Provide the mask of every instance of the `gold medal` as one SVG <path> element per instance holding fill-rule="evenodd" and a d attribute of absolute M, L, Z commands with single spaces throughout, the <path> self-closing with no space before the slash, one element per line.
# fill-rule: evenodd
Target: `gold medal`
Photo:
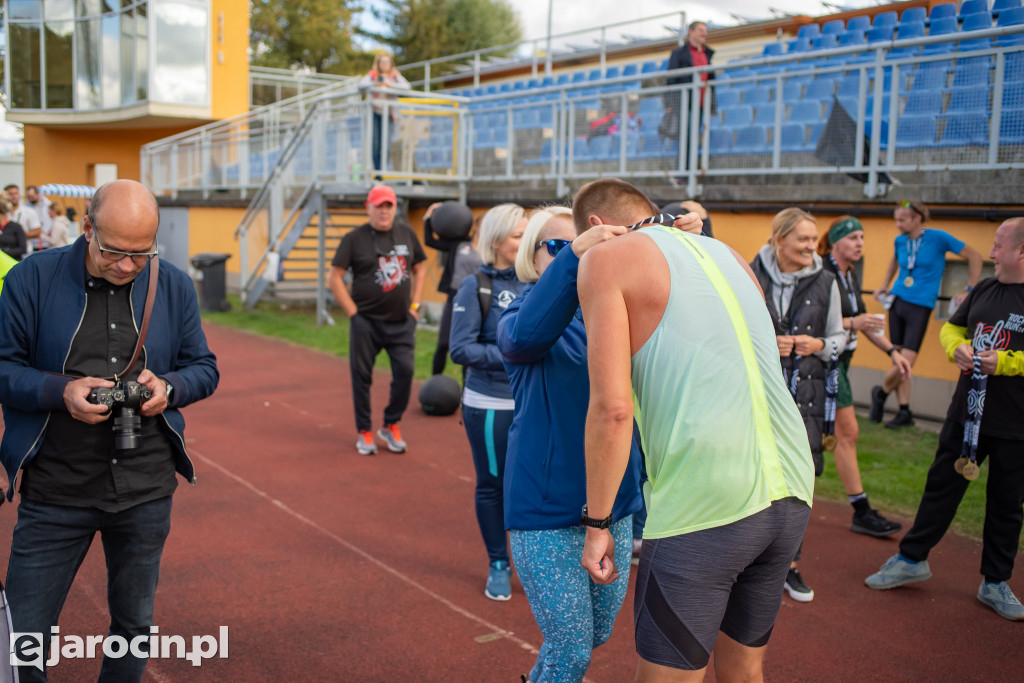
<path fill-rule="evenodd" d="M 822 443 L 822 450 L 831 452 L 834 451 L 837 444 L 837 437 L 833 434 L 828 434 L 823 436 Z"/>
<path fill-rule="evenodd" d="M 969 461 L 965 466 L 964 464 L 962 475 L 969 481 L 974 481 L 979 477 L 980 469 L 978 465 L 974 462 Z"/>
<path fill-rule="evenodd" d="M 904 280 L 904 285 L 909 288 L 913 286 L 914 282 L 914 281 L 913 277 L 908 275 Z"/>
<path fill-rule="evenodd" d="M 954 466 L 954 470 L 959 474 L 963 475 L 965 465 L 969 462 L 968 458 L 964 457 L 960 457 L 955 461 Z"/>

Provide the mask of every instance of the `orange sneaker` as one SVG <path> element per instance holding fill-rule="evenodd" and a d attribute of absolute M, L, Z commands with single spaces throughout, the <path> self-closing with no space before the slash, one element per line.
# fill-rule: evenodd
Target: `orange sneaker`
<path fill-rule="evenodd" d="M 401 453 L 406 451 L 407 445 L 401 436 L 399 426 L 396 422 L 395 424 L 385 425 L 377 431 L 377 435 L 387 447 L 389 451 L 396 453 Z"/>
<path fill-rule="evenodd" d="M 372 432 L 363 430 L 361 430 L 356 445 L 358 452 L 364 455 L 372 455 L 377 453 L 377 446 L 374 441 Z"/>

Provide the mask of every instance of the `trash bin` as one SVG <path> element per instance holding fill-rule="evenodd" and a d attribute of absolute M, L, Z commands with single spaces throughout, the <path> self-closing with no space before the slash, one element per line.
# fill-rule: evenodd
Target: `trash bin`
<path fill-rule="evenodd" d="M 226 298 L 226 260 L 230 258 L 230 254 L 222 253 L 200 253 L 192 257 L 191 263 L 199 272 L 198 276 L 201 306 L 204 311 L 219 312 L 231 310 L 231 305 Z"/>

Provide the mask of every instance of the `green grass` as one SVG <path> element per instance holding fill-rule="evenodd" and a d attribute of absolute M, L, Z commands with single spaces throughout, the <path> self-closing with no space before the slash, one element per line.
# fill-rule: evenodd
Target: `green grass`
<path fill-rule="evenodd" d="M 863 482 L 873 506 L 911 518 L 915 513 L 937 445 L 937 434 L 916 428 L 893 430 L 860 418 L 860 434 L 858 456 Z M 317 326 L 314 308 L 309 305 L 289 305 L 262 303 L 252 310 L 242 308 L 237 297 L 230 297 L 234 309 L 225 313 L 203 313 L 203 319 L 223 326 L 282 339 L 341 357 L 347 356 L 349 324 L 347 319 L 338 307 L 331 310 L 337 325 Z M 978 480 L 972 483 L 960 506 L 953 526 L 956 531 L 975 538 L 981 538 L 988 467 L 986 463 Z M 415 378 L 422 381 L 430 376 L 433 353 L 437 342 L 437 332 L 419 328 L 416 337 Z M 847 501 L 847 496 L 837 475 L 831 453 L 826 453 L 825 473 L 815 481 L 815 495 L 828 500 Z M 461 380 L 461 369 L 450 361 L 446 367 L 446 374 Z M 382 353 L 375 362 L 378 368 L 389 369 L 387 355 Z"/>

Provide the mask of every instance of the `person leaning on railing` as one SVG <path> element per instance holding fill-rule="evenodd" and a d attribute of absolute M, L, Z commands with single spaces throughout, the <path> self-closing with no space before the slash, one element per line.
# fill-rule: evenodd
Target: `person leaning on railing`
<path fill-rule="evenodd" d="M 393 58 L 387 53 L 382 52 L 375 56 L 371 70 L 359 81 L 359 87 L 363 89 L 370 88 L 390 88 L 407 89 L 411 86 L 394 65 Z M 390 123 L 394 124 L 397 119 L 397 113 L 394 107 L 388 107 L 384 104 L 384 100 L 395 100 L 396 96 L 375 91 L 370 95 L 373 112 L 372 151 L 374 170 L 382 170 L 381 143 L 383 114 L 386 108 L 389 114 Z"/>

